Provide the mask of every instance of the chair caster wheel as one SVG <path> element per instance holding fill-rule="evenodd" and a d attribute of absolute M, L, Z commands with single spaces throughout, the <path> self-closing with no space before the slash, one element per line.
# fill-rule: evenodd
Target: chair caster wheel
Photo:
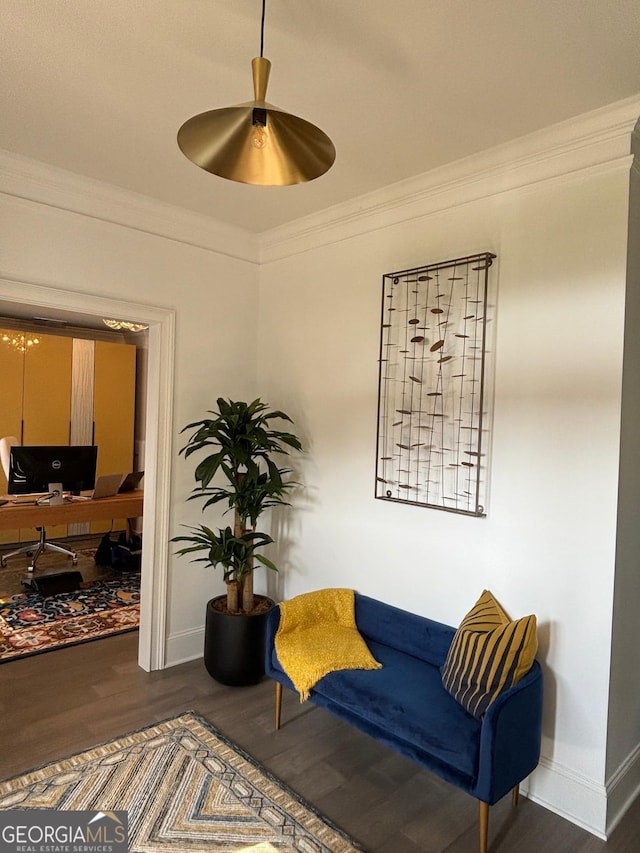
<path fill-rule="evenodd" d="M 4 569 L 7 565 L 6 559 L 2 558 L 0 560 L 0 566 Z"/>

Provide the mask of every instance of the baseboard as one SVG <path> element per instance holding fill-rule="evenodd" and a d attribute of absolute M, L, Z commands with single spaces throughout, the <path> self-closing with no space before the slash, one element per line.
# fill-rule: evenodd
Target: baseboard
<path fill-rule="evenodd" d="M 536 770 L 521 786 L 523 794 L 533 801 L 575 824 L 601 839 L 605 840 L 610 836 L 633 802 L 640 794 L 640 743 L 604 785 L 600 785 L 549 759 L 542 758 Z"/>
<path fill-rule="evenodd" d="M 575 824 L 601 839 L 606 841 L 607 833 L 607 790 L 604 785 L 600 785 L 564 766 L 543 757 L 535 771 L 521 786 L 524 794 L 533 801 Z"/>
<path fill-rule="evenodd" d="M 175 633 L 171 634 L 167 639 L 165 657 L 165 667 L 171 667 L 192 660 L 203 657 L 204 643 L 204 625 L 203 627 Z"/>
<path fill-rule="evenodd" d="M 630 806 L 640 793 L 640 743 L 607 781 L 607 819 L 606 832 L 609 837 Z"/>

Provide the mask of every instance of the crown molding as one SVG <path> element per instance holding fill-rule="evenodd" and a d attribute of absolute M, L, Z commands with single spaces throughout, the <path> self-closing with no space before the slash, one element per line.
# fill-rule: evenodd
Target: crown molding
<path fill-rule="evenodd" d="M 632 132 L 631 141 L 631 147 L 632 151 L 636 156 L 637 159 L 640 154 L 640 116 Z M 637 169 L 639 169 L 638 163 L 636 160 L 635 167 Z"/>
<path fill-rule="evenodd" d="M 102 182 L 92 179 L 4 150 L 0 150 L 0 194 L 96 219 L 252 263 L 259 262 L 259 244 L 255 235 L 217 220 Z"/>
<path fill-rule="evenodd" d="M 533 188 L 559 180 L 582 180 L 588 175 L 611 170 L 630 169 L 632 164 L 631 137 L 640 115 L 640 95 L 638 95 L 465 158 L 268 231 L 260 234 L 260 262 L 265 263 L 431 214 L 494 195 Z"/>
<path fill-rule="evenodd" d="M 559 180 L 582 180 L 591 175 L 618 169 L 635 169 L 632 150 L 640 148 L 640 95 L 632 97 L 364 195 L 257 235 L 214 219 L 109 184 L 72 173 L 8 151 L 0 150 L 0 194 L 93 218 L 255 264 L 269 262 L 488 197 L 535 188 Z"/>

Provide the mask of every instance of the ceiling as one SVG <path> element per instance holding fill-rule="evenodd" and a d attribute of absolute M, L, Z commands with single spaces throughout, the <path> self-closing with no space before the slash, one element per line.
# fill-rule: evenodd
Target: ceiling
<path fill-rule="evenodd" d="M 636 0 L 267 0 L 264 55 L 273 62 L 267 100 L 318 125 L 332 138 L 337 150 L 336 164 L 326 175 L 308 184 L 279 188 L 262 188 L 233 183 L 204 172 L 185 158 L 176 145 L 179 125 L 198 112 L 252 100 L 250 59 L 260 53 L 260 0 L 0 0 L 2 69 L 0 77 L 0 148 L 176 205 L 258 233 L 563 120 L 640 92 L 640 2 Z"/>

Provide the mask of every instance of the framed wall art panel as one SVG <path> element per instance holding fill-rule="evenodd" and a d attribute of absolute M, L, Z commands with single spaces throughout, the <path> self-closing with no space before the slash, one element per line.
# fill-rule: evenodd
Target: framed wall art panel
<path fill-rule="evenodd" d="M 377 452 L 375 498 L 477 516 L 486 515 L 488 425 L 485 369 L 489 304 L 488 297 L 489 274 L 495 255 L 488 252 L 383 275 L 378 408 Z"/>

